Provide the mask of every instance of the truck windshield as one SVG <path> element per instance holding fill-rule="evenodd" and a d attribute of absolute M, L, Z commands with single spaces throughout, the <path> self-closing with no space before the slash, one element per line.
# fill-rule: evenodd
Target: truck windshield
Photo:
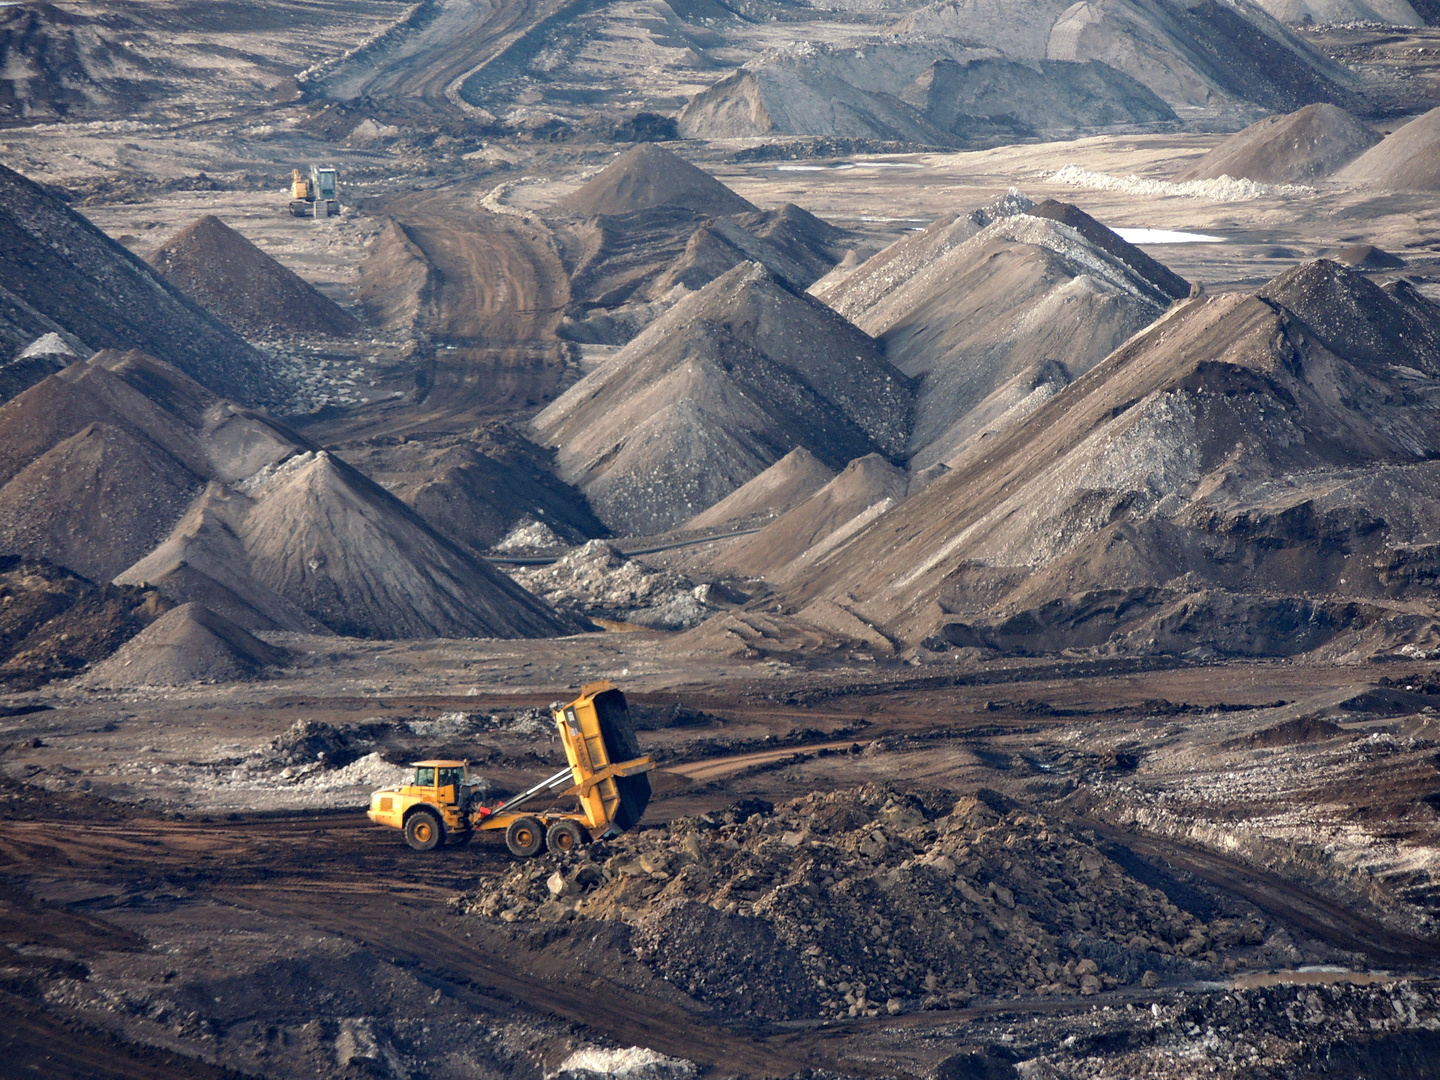
<path fill-rule="evenodd" d="M 436 770 L 434 767 L 417 767 L 415 781 L 415 786 L 430 787 L 435 786 Z"/>
<path fill-rule="evenodd" d="M 439 775 L 438 786 L 443 787 L 454 785 L 458 788 L 463 782 L 463 768 L 448 767 L 439 769 Z"/>

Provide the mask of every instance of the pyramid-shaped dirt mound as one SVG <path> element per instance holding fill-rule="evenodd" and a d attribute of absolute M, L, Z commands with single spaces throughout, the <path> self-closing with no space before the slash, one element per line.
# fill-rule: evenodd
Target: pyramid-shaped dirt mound
<path fill-rule="evenodd" d="M 1268 117 L 1231 136 L 1175 176 L 1175 182 L 1215 179 L 1227 176 L 1277 184 L 1308 181 L 1333 174 L 1380 141 L 1382 136 L 1346 111 L 1331 104 L 1317 103 L 1288 114 Z"/>
<path fill-rule="evenodd" d="M 815 494 L 754 535 L 726 550 L 716 564 L 744 574 L 782 580 L 802 569 L 796 563 L 809 564 L 905 497 L 907 486 L 906 474 L 876 454 L 855 460 Z"/>
<path fill-rule="evenodd" d="M 563 478 L 585 491 L 598 515 L 612 530 L 631 535 L 671 529 L 711 506 L 801 444 L 832 469 L 877 450 L 893 458 L 902 455 L 908 438 L 912 388 L 909 381 L 886 362 L 873 340 L 820 303 L 789 288 L 758 264 L 741 264 L 676 305 L 611 360 L 570 389 L 536 418 L 533 426 L 541 443 L 558 447 L 557 461 Z"/>
<path fill-rule="evenodd" d="M 214 391 L 250 405 L 278 402 L 286 396 L 271 361 L 128 251 L 58 199 L 19 174 L 0 166 L 0 309 L 0 355 L 11 355 L 43 333 L 62 331 L 88 353 L 103 349 L 138 349 L 171 364 Z"/>
<path fill-rule="evenodd" d="M 284 653 L 253 636 L 239 626 L 199 604 L 187 603 L 167 612 L 105 660 L 86 673 L 83 681 L 89 686 L 177 686 L 200 682 L 228 682 L 255 678 L 267 668 L 284 664 Z"/>
<path fill-rule="evenodd" d="M 834 479 L 836 473 L 803 447 L 798 447 L 763 472 L 711 507 L 685 523 L 686 530 L 707 530 L 771 519 L 799 505 Z"/>
<path fill-rule="evenodd" d="M 330 299 L 213 215 L 203 216 L 174 235 L 152 254 L 148 260 L 163 277 L 235 329 L 251 338 L 293 334 L 345 336 L 358 329 L 354 319 Z"/>
<path fill-rule="evenodd" d="M 235 481 L 311 445 L 305 440 L 264 417 L 222 400 L 176 369 L 139 353 L 104 352 L 45 379 L 0 408 L 0 544 L 31 557 L 47 558 L 98 581 L 108 581 L 150 551 L 169 532 L 208 480 Z"/>
<path fill-rule="evenodd" d="M 687 208 L 707 216 L 734 214 L 755 211 L 755 207 L 705 172 L 674 154 L 653 143 L 642 143 L 625 152 L 580 188 L 557 203 L 555 209 L 578 218 L 602 214 L 622 214 L 663 206 Z"/>
<path fill-rule="evenodd" d="M 1393 190 L 1440 191 L 1440 108 L 1436 108 L 1409 122 L 1353 161 L 1335 176 L 1342 183 L 1360 184 Z"/>
<path fill-rule="evenodd" d="M 1363 270 L 1376 270 L 1397 269 L 1406 265 L 1405 260 L 1376 246 L 1368 244 L 1355 244 L 1342 249 L 1335 257 L 1337 261 L 1353 268 Z"/>
<path fill-rule="evenodd" d="M 1236 294 L 1192 299 L 1134 338 L 1013 428 L 957 457 L 952 469 L 815 565 L 784 600 L 797 610 L 822 595 L 840 603 L 865 596 L 864 618 L 912 640 L 941 626 L 955 643 L 1022 650 L 1098 646 L 1125 651 L 1179 651 L 1201 647 L 1242 654 L 1300 653 L 1380 620 L 1436 609 L 1423 564 L 1440 520 L 1440 405 L 1414 388 L 1440 382 L 1440 308 L 1402 281 L 1384 289 L 1334 262 L 1297 266 L 1253 296 Z"/>
<path fill-rule="evenodd" d="M 539 637 L 574 631 L 579 627 L 469 553 L 444 540 L 396 498 L 335 457 L 325 452 L 300 454 L 251 487 L 252 505 L 235 525 L 252 578 L 338 633 L 377 638 L 478 637 Z"/>
<path fill-rule="evenodd" d="M 937 223 L 930 229 L 874 256 L 876 271 L 864 266 L 825 291 L 831 302 L 884 343 L 887 357 L 906 375 L 920 379 L 910 450 L 912 468 L 949 460 L 975 439 L 991 437 L 1022 419 L 1073 379 L 1081 376 L 1126 339 L 1162 314 L 1176 294 L 1188 294 L 1188 283 L 1071 205 L 1047 202 L 1027 213 L 1003 217 L 956 245 L 975 224 L 964 217 Z"/>

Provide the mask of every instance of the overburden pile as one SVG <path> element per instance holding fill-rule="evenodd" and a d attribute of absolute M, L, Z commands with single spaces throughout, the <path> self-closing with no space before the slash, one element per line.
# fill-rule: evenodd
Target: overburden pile
<path fill-rule="evenodd" d="M 252 338 L 302 334 L 346 336 L 358 329 L 355 319 L 304 280 L 213 215 L 205 215 L 164 242 L 147 260 L 163 277 L 239 332 Z"/>
<path fill-rule="evenodd" d="M 1086 647 L 1128 653 L 1292 655 L 1322 648 L 1339 655 L 1368 655 L 1409 645 L 1427 649 L 1440 632 L 1429 591 L 1436 574 L 1432 536 L 1440 522 L 1440 476 L 1434 464 L 1440 379 L 1440 308 L 1402 281 L 1382 288 L 1339 264 L 1321 260 L 1291 269 L 1254 295 L 1200 296 L 1176 307 L 1014 426 L 951 460 L 952 469 L 834 551 L 784 595 L 794 611 L 825 595 L 843 604 L 860 595 L 863 618 L 914 642 L 932 631 L 948 644 L 1026 653 Z"/>
<path fill-rule="evenodd" d="M 45 333 L 58 332 L 79 356 L 102 349 L 139 350 L 173 365 L 212 391 L 248 405 L 264 405 L 282 401 L 285 395 L 271 361 L 128 251 L 48 192 L 19 174 L 0 166 L 0 293 L 0 353 L 12 355 Z"/>
<path fill-rule="evenodd" d="M 1266 926 L 1257 914 L 1243 908 L 1212 910 L 1205 921 L 1134 877 L 1085 833 L 989 793 L 958 799 L 945 792 L 910 794 L 879 784 L 809 795 L 774 808 L 757 801 L 738 802 L 730 811 L 677 820 L 536 864 L 521 864 L 460 901 L 471 915 L 510 922 L 612 920 L 629 924 L 634 953 L 682 991 L 730 1015 L 782 1020 L 849 1017 L 960 1006 L 978 997 L 1092 994 L 1106 989 L 1190 980 L 1267 961 Z"/>
<path fill-rule="evenodd" d="M 875 341 L 815 299 L 797 292 L 756 263 L 736 267 L 676 305 L 603 366 L 585 377 L 537 416 L 532 426 L 539 442 L 556 448 L 560 477 L 584 491 L 601 520 L 618 534 L 651 534 L 673 528 L 722 499 L 801 445 L 832 470 L 874 451 L 895 459 L 905 452 L 913 391 L 909 380 L 885 361 Z"/>
<path fill-rule="evenodd" d="M 53 561 L 98 582 L 151 583 L 174 603 L 198 602 L 246 629 L 326 630 L 368 637 L 545 636 L 578 628 L 467 551 L 444 539 L 384 489 L 282 425 L 218 397 L 173 367 L 140 353 L 103 352 L 42 381 L 0 408 L 0 543 L 13 552 Z"/>
<path fill-rule="evenodd" d="M 1330 176 L 1382 140 L 1380 135 L 1349 113 L 1333 105 L 1318 102 L 1288 114 L 1268 117 L 1236 133 L 1175 175 L 1174 182 L 1218 179 L 1223 176 L 1272 184 L 1302 183 Z"/>

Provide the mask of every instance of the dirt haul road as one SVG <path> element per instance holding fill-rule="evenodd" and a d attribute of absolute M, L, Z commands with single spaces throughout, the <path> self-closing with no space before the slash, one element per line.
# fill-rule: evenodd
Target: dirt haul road
<path fill-rule="evenodd" d="M 413 123 L 421 103 L 437 116 L 474 115 L 477 111 L 460 98 L 460 88 L 538 24 L 568 6 L 571 0 L 422 0 L 408 20 L 404 20 L 369 48 L 362 48 L 356 55 L 319 79 L 320 93 L 335 100 L 367 99 L 384 110 L 388 102 L 396 114 Z"/>
<path fill-rule="evenodd" d="M 570 296 L 568 281 L 548 229 L 518 216 L 494 213 L 479 205 L 477 194 L 439 193 L 419 193 L 388 201 L 372 209 L 401 223 L 428 263 L 429 283 L 422 298 L 416 327 L 429 339 L 434 351 L 417 375 L 420 385 L 417 399 L 378 405 L 305 429 L 321 442 L 453 430 L 487 420 L 533 411 L 559 394 L 580 372 L 568 361 L 569 348 L 556 334 Z"/>

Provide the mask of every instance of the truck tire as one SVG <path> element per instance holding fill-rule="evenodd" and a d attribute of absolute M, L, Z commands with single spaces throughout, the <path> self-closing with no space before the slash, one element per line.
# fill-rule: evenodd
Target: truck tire
<path fill-rule="evenodd" d="M 419 851 L 430 851 L 439 846 L 444 837 L 443 826 L 437 815 L 430 811 L 422 810 L 413 813 L 405 822 L 404 833 L 407 844 L 413 849 Z"/>
<path fill-rule="evenodd" d="M 546 846 L 549 851 L 557 853 L 564 853 L 576 850 L 584 844 L 586 837 L 580 826 L 572 820 L 565 819 L 553 823 L 549 828 L 546 835 Z"/>
<path fill-rule="evenodd" d="M 593 699 L 607 755 L 613 764 L 641 757 L 641 752 L 628 711 L 628 704 L 623 693 L 616 688 L 602 692 Z M 651 784 L 647 773 L 635 776 L 614 778 L 619 796 L 619 804 L 613 817 L 613 825 L 620 830 L 628 830 L 638 824 L 651 798 Z"/>
<path fill-rule="evenodd" d="M 512 821 L 506 829 L 505 838 L 507 846 L 513 855 L 523 858 L 535 856 L 542 850 L 545 840 L 545 832 L 540 822 L 533 817 L 523 817 Z"/>

